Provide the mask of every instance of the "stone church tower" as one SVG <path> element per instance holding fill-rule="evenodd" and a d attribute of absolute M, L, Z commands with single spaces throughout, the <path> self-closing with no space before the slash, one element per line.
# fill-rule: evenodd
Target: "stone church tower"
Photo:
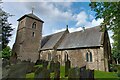
<path fill-rule="evenodd" d="M 38 51 L 41 46 L 40 47 L 42 36 L 42 28 L 44 21 L 43 21 L 32 13 L 31 14 L 27 14 L 18 19 L 19 23 L 18 22 L 18 27 L 17 31 L 16 40 L 13 46 L 13 54 L 17 55 L 17 59 L 24 60 L 32 60 L 30 61 L 35 62 L 38 58 L 39 54 Z"/>

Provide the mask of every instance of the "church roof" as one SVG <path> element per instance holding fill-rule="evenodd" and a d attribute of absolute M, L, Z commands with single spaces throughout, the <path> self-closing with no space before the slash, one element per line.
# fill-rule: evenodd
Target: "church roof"
<path fill-rule="evenodd" d="M 66 32 L 64 31 L 56 33 L 43 37 L 42 39 L 41 46 L 41 50 L 53 49 L 58 42 L 64 34 Z"/>
<path fill-rule="evenodd" d="M 43 23 L 45 22 L 43 21 L 35 15 L 32 13 L 29 14 L 27 14 L 18 19 L 18 21 L 19 21 L 24 18 L 27 17 L 29 17 L 37 20 Z"/>
<path fill-rule="evenodd" d="M 104 33 L 100 30 L 102 29 L 98 26 L 96 27 L 86 29 L 83 31 L 79 31 L 67 34 L 66 36 L 58 47 L 57 49 L 72 49 L 75 48 L 73 49 L 78 48 L 92 47 L 101 46 L 102 34 Z"/>

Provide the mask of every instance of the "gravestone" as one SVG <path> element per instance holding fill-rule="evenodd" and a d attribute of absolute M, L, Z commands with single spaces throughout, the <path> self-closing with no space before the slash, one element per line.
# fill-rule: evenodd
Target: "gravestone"
<path fill-rule="evenodd" d="M 34 65 L 36 65 L 32 62 L 27 62 L 26 65 L 27 65 L 27 69 L 26 73 L 29 73 L 34 72 Z"/>
<path fill-rule="evenodd" d="M 33 80 L 50 80 L 50 74 L 49 70 L 48 70 L 45 68 L 42 67 L 38 69 L 35 73 L 35 79 Z"/>
<path fill-rule="evenodd" d="M 17 64 L 17 53 L 12 53 L 11 57 L 10 58 L 10 64 Z"/>
<path fill-rule="evenodd" d="M 38 67 L 35 72 L 35 79 L 39 73 L 43 70 L 43 67 Z"/>
<path fill-rule="evenodd" d="M 65 77 L 69 76 L 68 75 L 68 72 L 71 67 L 71 63 L 70 60 L 67 60 L 65 63 Z"/>
<path fill-rule="evenodd" d="M 81 80 L 85 80 L 87 76 L 86 66 L 84 66 L 80 68 L 80 78 Z"/>
<path fill-rule="evenodd" d="M 41 60 L 37 60 L 35 64 L 36 65 L 42 65 L 43 64 L 43 60 L 39 59 Z"/>
<path fill-rule="evenodd" d="M 12 65 L 10 68 L 10 70 L 8 74 L 8 78 L 14 78 L 18 79 L 21 78 L 25 78 L 26 77 L 27 65 L 24 61 L 23 63 L 19 64 Z"/>
<path fill-rule="evenodd" d="M 33 67 L 32 72 L 36 72 L 39 67 Z"/>
<path fill-rule="evenodd" d="M 2 67 L 4 67 L 8 65 L 10 65 L 10 64 L 9 60 L 6 59 L 2 59 Z"/>
<path fill-rule="evenodd" d="M 60 62 L 58 60 L 55 64 L 54 62 L 54 68 L 58 70 L 60 70 Z"/>
<path fill-rule="evenodd" d="M 54 65 L 55 65 L 54 61 L 51 61 L 50 64 L 50 72 L 54 72 Z"/>
<path fill-rule="evenodd" d="M 47 69 L 48 63 L 48 61 L 44 61 L 43 63 L 43 67 Z"/>
<path fill-rule="evenodd" d="M 68 80 L 79 80 L 80 78 L 80 70 L 77 66 L 76 68 L 73 68 L 69 69 Z"/>
<path fill-rule="evenodd" d="M 18 79 L 19 80 L 21 78 L 25 79 L 24 78 L 26 77 L 26 73 L 30 71 L 29 69 L 31 69 L 31 65 L 33 67 L 34 66 L 33 63 L 28 62 L 30 61 L 23 61 L 21 62 L 20 62 L 16 64 L 11 66 L 10 69 L 9 74 L 8 72 L 8 77 L 6 78 L 15 78 L 17 80 Z"/>
<path fill-rule="evenodd" d="M 86 65 L 82 67 L 81 66 L 80 71 L 82 71 L 86 70 Z"/>
<path fill-rule="evenodd" d="M 7 77 L 10 70 L 10 66 L 5 66 L 7 67 L 2 67 L 2 78 L 5 78 L 3 79 L 1 80 L 6 80 Z"/>
<path fill-rule="evenodd" d="M 86 70 L 86 66 L 84 66 L 80 68 L 80 80 L 88 80 L 86 79 L 90 80 L 94 80 L 94 70 L 88 70 L 90 69 Z"/>
<path fill-rule="evenodd" d="M 55 78 L 57 80 L 61 79 L 60 78 L 60 62 L 57 61 L 54 66 Z"/>
<path fill-rule="evenodd" d="M 92 80 L 94 80 L 94 70 L 87 70 L 87 79 Z"/>

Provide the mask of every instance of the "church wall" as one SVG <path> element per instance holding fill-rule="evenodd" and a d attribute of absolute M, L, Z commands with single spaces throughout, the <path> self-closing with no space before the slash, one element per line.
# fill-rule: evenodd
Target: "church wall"
<path fill-rule="evenodd" d="M 86 64 L 87 68 L 92 69 L 97 69 L 97 64 L 95 60 L 97 59 L 96 53 L 97 55 L 96 51 L 97 53 L 97 49 L 77 49 L 75 50 L 70 50 L 62 51 L 62 53 L 66 53 L 67 51 L 68 57 L 68 58 L 71 62 L 71 66 L 74 67 L 78 66 L 79 67 L 85 66 Z M 94 61 L 90 62 L 87 62 L 86 59 L 86 54 L 88 50 L 93 54 L 91 55 L 95 57 L 92 57 L 92 60 Z M 94 65 L 93 66 L 93 64 L 94 64 Z"/>
<path fill-rule="evenodd" d="M 84 49 L 70 50 L 66 50 L 68 51 L 69 58 L 71 62 L 71 64 L 73 67 L 77 66 L 81 67 L 85 65 L 86 65 L 87 68 L 92 69 L 103 71 L 105 71 L 107 70 L 107 67 L 106 70 L 105 70 L 105 66 L 107 66 L 107 64 L 105 64 L 104 55 L 104 48 L 102 47 L 98 48 L 94 48 Z M 87 62 L 86 59 L 86 54 L 88 51 L 89 50 L 92 54 L 92 62 Z"/>
<path fill-rule="evenodd" d="M 103 71 L 105 71 L 104 64 L 105 66 L 104 61 L 104 54 L 103 47 L 99 47 L 101 48 L 96 48 L 82 49 L 68 50 L 64 50 L 55 52 L 54 50 L 49 50 L 43 51 L 41 52 L 42 58 L 42 59 L 47 60 L 48 60 L 48 53 L 50 53 L 54 55 L 55 56 L 56 55 L 57 55 L 57 59 L 61 64 L 62 65 L 64 66 L 65 64 L 65 54 L 68 54 L 68 58 L 71 62 L 71 66 L 74 67 L 78 66 L 79 67 L 85 66 L 85 64 L 88 69 L 93 69 Z M 89 50 L 92 54 L 92 62 L 87 62 L 86 59 L 86 54 Z M 56 57 L 52 57 L 54 58 Z"/>
<path fill-rule="evenodd" d="M 109 38 L 107 31 L 104 37 L 105 38 L 104 41 L 104 54 L 105 66 L 105 70 L 108 71 L 109 71 L 111 58 L 111 49 L 109 39 Z"/>
<path fill-rule="evenodd" d="M 99 50 L 98 51 L 98 56 L 99 54 L 98 58 L 99 56 L 98 62 L 99 66 L 100 66 L 98 70 L 105 71 L 106 71 L 105 68 L 105 61 L 104 52 L 104 48 L 102 47 L 101 46 Z"/>
<path fill-rule="evenodd" d="M 42 51 L 40 54 L 40 59 L 51 61 L 54 56 L 55 56 L 54 51 L 55 50 L 45 50 L 47 51 Z M 48 59 L 48 54 L 51 54 L 51 59 Z"/>

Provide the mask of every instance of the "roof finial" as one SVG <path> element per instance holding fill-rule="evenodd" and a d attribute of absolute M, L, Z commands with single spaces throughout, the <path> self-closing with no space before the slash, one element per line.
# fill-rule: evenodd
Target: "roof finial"
<path fill-rule="evenodd" d="M 66 25 L 66 30 L 68 30 L 68 25 Z"/>
<path fill-rule="evenodd" d="M 32 9 L 32 13 L 33 15 L 34 8 L 33 6 Z"/>
<path fill-rule="evenodd" d="M 83 31 L 85 31 L 85 27 L 84 26 L 82 27 Z"/>

